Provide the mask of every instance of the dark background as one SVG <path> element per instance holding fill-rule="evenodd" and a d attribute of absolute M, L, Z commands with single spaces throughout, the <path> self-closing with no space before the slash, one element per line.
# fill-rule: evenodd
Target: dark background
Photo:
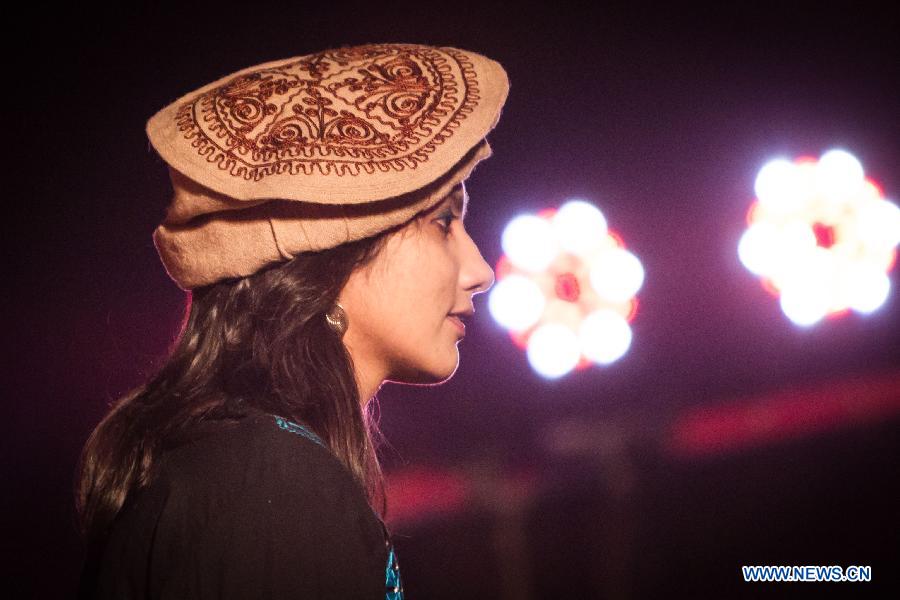
<path fill-rule="evenodd" d="M 817 155 L 836 146 L 852 151 L 894 202 L 900 194 L 899 23 L 887 4 L 739 3 L 659 7 L 654 3 L 572 5 L 333 3 L 295 3 L 280 5 L 214 3 L 171 9 L 128 6 L 29 9 L 29 17 L 6 22 L 16 48 L 7 53 L 5 91 L 13 133 L 7 152 L 8 241 L 3 457 L 3 560 L 8 597 L 68 597 L 75 587 L 82 554 L 72 507 L 73 472 L 80 448 L 111 402 L 150 373 L 177 330 L 185 296 L 165 276 L 150 239 L 171 193 L 164 165 L 151 151 L 143 130 L 147 117 L 183 94 L 242 67 L 343 45 L 387 41 L 451 45 L 480 52 L 504 64 L 513 86 L 501 122 L 490 138 L 495 154 L 471 178 L 469 230 L 492 265 L 500 255 L 499 234 L 509 218 L 578 196 L 595 202 L 647 271 L 631 352 L 611 367 L 587 369 L 555 383 L 541 380 L 488 314 L 484 300 L 461 350 L 462 365 L 452 382 L 437 388 L 386 387 L 379 393 L 383 428 L 393 447 L 384 458 L 390 474 L 419 469 L 460 475 L 470 493 L 450 511 L 397 521 L 397 545 L 409 597 L 733 597 L 775 592 L 880 592 L 897 583 L 900 549 L 897 473 L 900 466 L 900 385 L 884 408 L 870 416 L 699 455 L 672 455 L 666 437 L 685 411 L 752 405 L 784 390 L 813 389 L 824 395 L 843 382 L 890 378 L 900 370 L 900 299 L 895 291 L 882 310 L 867 318 L 851 315 L 808 329 L 797 329 L 737 259 L 736 249 L 758 169 L 773 156 Z M 873 565 L 872 584 L 743 584 L 739 577 L 741 564 Z M 548 441 L 559 438 L 582 449 L 564 456 Z"/>

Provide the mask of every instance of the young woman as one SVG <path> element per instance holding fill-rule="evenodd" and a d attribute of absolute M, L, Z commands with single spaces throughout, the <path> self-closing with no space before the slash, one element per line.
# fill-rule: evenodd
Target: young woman
<path fill-rule="evenodd" d="M 175 193 L 165 219 L 153 236 L 168 274 L 189 294 L 185 322 L 167 361 L 147 382 L 121 399 L 94 432 L 84 448 L 77 499 L 89 547 L 80 592 L 84 598 L 402 598 L 399 567 L 382 517 L 386 509 L 371 401 L 383 382 L 438 383 L 453 375 L 473 296 L 490 288 L 494 275 L 463 226 L 467 200 L 464 182 L 476 164 L 491 153 L 484 137 L 496 123 L 509 87 L 502 67 L 480 55 L 451 48 L 388 44 L 346 48 L 260 65 L 234 73 L 179 99 L 149 120 L 147 131 L 153 146 L 168 165 Z"/>

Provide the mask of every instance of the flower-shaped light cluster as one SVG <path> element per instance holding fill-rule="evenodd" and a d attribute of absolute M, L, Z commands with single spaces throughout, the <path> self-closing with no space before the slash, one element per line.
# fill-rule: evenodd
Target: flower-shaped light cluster
<path fill-rule="evenodd" d="M 496 321 L 508 330 L 514 342 L 525 350 L 532 368 L 546 378 L 556 378 L 593 363 L 608 365 L 626 353 L 631 344 L 632 332 L 629 324 L 636 312 L 637 302 L 635 295 L 643 283 L 644 271 L 640 261 L 626 249 L 620 238 L 608 229 L 605 217 L 596 207 L 586 201 L 570 200 L 557 209 L 548 209 L 536 215 L 521 215 L 509 222 L 502 235 L 503 253 L 495 269 L 497 280 L 489 296 L 489 310 Z"/>
<path fill-rule="evenodd" d="M 893 266 L 900 237 L 900 208 L 883 198 L 880 189 L 864 176 L 863 167 L 855 157 L 843 150 L 830 150 L 818 159 L 775 160 L 763 166 L 755 181 L 756 200 L 748 212 L 748 227 L 738 244 L 738 254 L 745 267 L 761 278 L 765 288 L 779 297 L 782 310 L 791 321 L 802 326 L 810 326 L 829 316 L 842 314 L 850 310 L 865 314 L 873 312 L 883 305 L 890 292 L 890 281 L 887 274 Z"/>

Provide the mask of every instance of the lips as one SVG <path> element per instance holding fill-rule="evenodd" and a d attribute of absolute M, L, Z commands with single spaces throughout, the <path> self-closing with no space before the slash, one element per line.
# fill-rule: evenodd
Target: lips
<path fill-rule="evenodd" d="M 471 316 L 471 313 L 452 313 L 448 315 L 447 319 L 453 323 L 459 330 L 465 336 L 465 320 Z"/>

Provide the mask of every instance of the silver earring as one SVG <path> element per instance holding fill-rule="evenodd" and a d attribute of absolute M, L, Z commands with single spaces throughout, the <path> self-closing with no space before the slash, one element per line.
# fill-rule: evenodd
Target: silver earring
<path fill-rule="evenodd" d="M 335 305 L 325 314 L 325 318 L 328 324 L 335 332 L 339 337 L 343 337 L 348 327 L 348 319 L 345 311 L 339 303 L 335 303 Z"/>

